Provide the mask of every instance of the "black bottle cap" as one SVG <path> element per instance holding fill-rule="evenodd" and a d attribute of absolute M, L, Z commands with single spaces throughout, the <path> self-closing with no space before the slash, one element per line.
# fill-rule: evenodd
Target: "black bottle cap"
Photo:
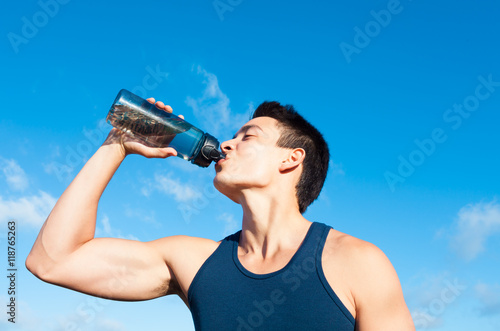
<path fill-rule="evenodd" d="M 208 167 L 212 161 L 216 162 L 221 159 L 224 158 L 224 154 L 219 151 L 219 142 L 216 138 L 209 134 L 205 132 L 205 139 L 198 153 L 195 157 L 192 162 L 193 163 L 201 167 Z"/>

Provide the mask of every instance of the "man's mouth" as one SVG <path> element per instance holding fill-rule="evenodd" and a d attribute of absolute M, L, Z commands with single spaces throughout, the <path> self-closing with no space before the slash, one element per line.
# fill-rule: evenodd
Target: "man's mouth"
<path fill-rule="evenodd" d="M 228 157 L 221 159 L 216 162 L 216 166 L 219 166 L 228 159 L 226 158 Z"/>

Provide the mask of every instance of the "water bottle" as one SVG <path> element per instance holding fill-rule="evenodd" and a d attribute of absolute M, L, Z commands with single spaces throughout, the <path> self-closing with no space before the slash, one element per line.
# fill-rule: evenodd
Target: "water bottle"
<path fill-rule="evenodd" d="M 106 121 L 114 127 L 134 137 L 139 140 L 144 144 L 151 147 L 173 147 L 177 152 L 178 156 L 201 167 L 208 167 L 212 161 L 216 162 L 225 157 L 219 150 L 219 141 L 211 135 L 202 131 L 174 114 L 168 113 L 127 90 L 122 89 L 118 94 L 107 116 Z"/>

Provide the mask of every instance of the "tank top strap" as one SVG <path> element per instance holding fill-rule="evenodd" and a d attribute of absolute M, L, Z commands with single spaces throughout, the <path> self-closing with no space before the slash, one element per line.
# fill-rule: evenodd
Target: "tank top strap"
<path fill-rule="evenodd" d="M 316 258 L 316 262 L 318 254 L 321 258 L 321 254 L 328 234 L 331 227 L 319 222 L 313 222 L 310 227 L 306 236 L 303 242 L 293 258 L 298 261 L 308 258 L 306 259 Z"/>
<path fill-rule="evenodd" d="M 333 229 L 332 227 L 322 223 L 317 223 L 320 230 L 318 228 L 318 246 L 316 251 L 316 255 L 317 261 L 321 261 L 322 254 L 324 246 L 326 242 L 326 240 L 331 229 Z"/>

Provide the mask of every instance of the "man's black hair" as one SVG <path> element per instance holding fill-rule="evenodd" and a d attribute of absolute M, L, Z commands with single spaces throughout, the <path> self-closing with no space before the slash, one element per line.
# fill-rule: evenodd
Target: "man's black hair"
<path fill-rule="evenodd" d="M 288 148 L 303 148 L 305 151 L 305 158 L 303 162 L 303 168 L 301 176 L 296 186 L 296 194 L 298 201 L 300 213 L 304 213 L 307 208 L 319 195 L 325 181 L 329 164 L 329 148 L 321 133 L 312 125 L 300 115 L 297 112 L 292 105 L 282 105 L 278 102 L 274 101 L 266 101 L 259 105 L 257 109 L 253 112 L 252 118 L 263 117 L 270 117 L 278 120 L 278 127 L 281 131 L 280 136 L 277 142 L 277 147 Z"/>

